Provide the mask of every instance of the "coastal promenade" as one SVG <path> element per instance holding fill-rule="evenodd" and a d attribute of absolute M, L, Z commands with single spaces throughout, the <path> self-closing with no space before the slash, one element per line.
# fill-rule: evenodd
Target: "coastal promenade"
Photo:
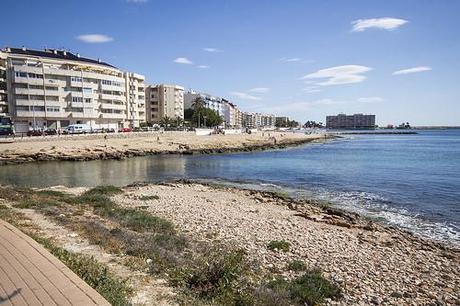
<path fill-rule="evenodd" d="M 13 226 L 0 219 L 0 305 L 9 305 L 110 305 L 103 297 L 82 280 L 61 262 L 36 242 Z"/>
<path fill-rule="evenodd" d="M 34 137 L 19 139 L 13 142 L 6 142 L 0 143 L 0 165 L 40 161 L 62 160 L 75 161 L 106 159 L 121 159 L 131 157 L 158 154 L 183 154 L 206 153 L 217 153 L 282 148 L 289 146 L 298 145 L 316 140 L 326 139 L 327 135 L 323 134 L 306 135 L 301 133 L 262 132 L 249 134 L 198 136 L 191 132 L 146 132 L 142 133 L 127 133 L 66 136 Z"/>

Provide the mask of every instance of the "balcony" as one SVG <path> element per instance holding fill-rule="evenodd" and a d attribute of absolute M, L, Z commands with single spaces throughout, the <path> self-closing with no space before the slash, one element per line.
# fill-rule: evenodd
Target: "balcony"
<path fill-rule="evenodd" d="M 103 100 L 108 100 L 123 101 L 124 103 L 125 99 L 125 96 L 121 95 L 104 94 L 100 94 L 100 98 Z"/>
<path fill-rule="evenodd" d="M 119 114 L 120 113 L 101 113 L 100 116 L 100 118 L 105 119 L 125 119 L 126 117 L 127 116 L 123 113 Z"/>
<path fill-rule="evenodd" d="M 101 103 L 101 108 L 104 109 L 111 109 L 120 110 L 124 110 L 126 109 L 126 105 L 124 104 L 115 104 L 105 103 Z"/>
<path fill-rule="evenodd" d="M 17 117 L 24 117 L 28 118 L 33 117 L 45 117 L 45 112 L 43 111 L 34 111 L 36 112 L 30 111 L 24 111 L 18 110 L 16 111 Z"/>

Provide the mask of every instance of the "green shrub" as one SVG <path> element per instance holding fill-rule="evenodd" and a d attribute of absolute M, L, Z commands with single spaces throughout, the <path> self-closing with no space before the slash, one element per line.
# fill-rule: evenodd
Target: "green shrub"
<path fill-rule="evenodd" d="M 280 278 L 268 283 L 267 287 L 274 291 L 275 296 L 279 292 L 281 296 L 288 293 L 290 301 L 298 305 L 321 305 L 327 297 L 331 299 L 337 298 L 341 295 L 340 288 L 333 284 L 323 277 L 319 270 L 311 270 L 306 272 L 301 276 L 290 281 Z"/>
<path fill-rule="evenodd" d="M 149 195 L 151 196 L 145 195 L 143 195 L 137 198 L 140 200 L 145 201 L 154 200 L 158 200 L 160 197 L 157 195 Z"/>
<path fill-rule="evenodd" d="M 269 242 L 267 246 L 268 249 L 274 251 L 279 251 L 288 252 L 290 248 L 290 243 L 286 241 L 282 240 L 273 240 Z"/>
<path fill-rule="evenodd" d="M 251 298 L 247 286 L 247 275 L 250 270 L 243 251 L 239 250 L 234 250 L 212 249 L 206 253 L 199 255 L 199 257 L 178 268 L 173 275 L 173 284 L 178 285 L 182 285 L 191 291 L 199 298 L 208 301 L 212 304 L 225 305 L 246 305 Z"/>
<path fill-rule="evenodd" d="M 288 270 L 293 271 L 305 271 L 307 268 L 306 264 L 302 261 L 298 260 L 294 260 L 288 263 Z"/>

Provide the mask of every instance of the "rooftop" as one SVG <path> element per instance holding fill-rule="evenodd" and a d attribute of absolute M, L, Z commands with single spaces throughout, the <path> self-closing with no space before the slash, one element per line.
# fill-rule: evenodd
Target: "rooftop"
<path fill-rule="evenodd" d="M 12 48 L 8 47 L 1 50 L 3 52 L 13 54 L 25 55 L 29 56 L 42 57 L 56 59 L 61 59 L 74 61 L 93 64 L 106 66 L 112 68 L 118 68 L 102 61 L 88 58 L 82 57 L 78 54 L 74 54 L 68 51 L 64 50 L 51 49 L 39 50 L 34 50 L 23 48 Z"/>

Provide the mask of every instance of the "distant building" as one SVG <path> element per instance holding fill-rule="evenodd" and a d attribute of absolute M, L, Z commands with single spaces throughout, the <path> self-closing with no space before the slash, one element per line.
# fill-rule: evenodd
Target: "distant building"
<path fill-rule="evenodd" d="M 326 116 L 326 128 L 331 129 L 371 129 L 375 128 L 375 115 L 354 114 L 354 115 L 339 114 L 335 116 Z"/>
<path fill-rule="evenodd" d="M 192 90 L 184 94 L 184 104 L 186 109 L 193 108 L 193 104 L 197 97 L 201 97 L 204 103 L 204 107 L 211 109 L 215 111 L 222 117 L 225 127 L 230 128 L 240 128 L 242 125 L 242 121 L 243 117 L 242 113 L 235 104 L 228 100 L 224 98 L 219 97 L 204 93 L 200 93 Z"/>
<path fill-rule="evenodd" d="M 42 51 L 23 48 L 5 48 L 0 51 L 0 115 L 13 117 L 16 132 L 26 132 L 32 129 L 42 130 L 63 128 L 71 124 L 88 124 L 95 128 L 109 128 L 138 127 L 140 123 L 145 122 L 145 94 L 144 77 L 138 74 L 125 72 L 107 63 L 97 60 L 82 57 L 65 50 L 46 49 Z"/>
<path fill-rule="evenodd" d="M 275 128 L 276 118 L 274 115 L 267 114 L 255 113 L 245 112 L 243 115 L 243 125 L 245 128 L 254 129 L 259 129 L 257 128 L 266 129 L 271 129 Z"/>
<path fill-rule="evenodd" d="M 164 117 L 168 117 L 172 119 L 184 119 L 184 88 L 177 85 L 172 85 L 161 84 L 157 85 L 151 85 L 146 87 L 147 120 L 148 122 L 155 123 L 159 123 Z"/>

